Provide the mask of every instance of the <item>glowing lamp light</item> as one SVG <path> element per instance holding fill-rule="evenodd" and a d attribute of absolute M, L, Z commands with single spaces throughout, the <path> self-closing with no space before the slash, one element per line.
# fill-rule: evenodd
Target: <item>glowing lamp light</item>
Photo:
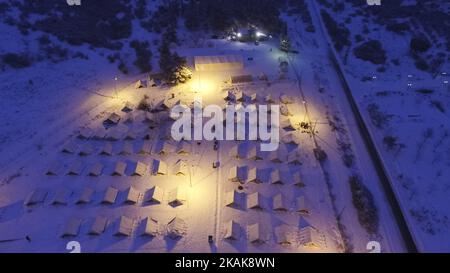
<path fill-rule="evenodd" d="M 241 38 L 242 37 L 242 33 L 238 32 L 237 35 L 237 37 Z"/>
<path fill-rule="evenodd" d="M 262 37 L 267 36 L 263 33 L 258 31 L 257 33 L 256 31 L 256 36 L 258 37 Z"/>

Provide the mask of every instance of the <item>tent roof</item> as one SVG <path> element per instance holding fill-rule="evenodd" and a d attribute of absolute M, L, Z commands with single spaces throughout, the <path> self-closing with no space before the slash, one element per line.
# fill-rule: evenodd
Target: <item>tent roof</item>
<path fill-rule="evenodd" d="M 210 64 L 229 63 L 242 63 L 244 58 L 240 55 L 217 55 L 215 56 L 195 56 L 194 58 L 196 66 L 198 64 Z"/>

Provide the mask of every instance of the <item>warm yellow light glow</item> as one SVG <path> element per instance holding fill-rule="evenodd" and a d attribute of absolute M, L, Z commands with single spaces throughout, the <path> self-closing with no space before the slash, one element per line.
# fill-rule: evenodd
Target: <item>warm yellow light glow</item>
<path fill-rule="evenodd" d="M 194 93 L 207 94 L 213 92 L 215 88 L 214 89 L 215 86 L 213 82 L 211 80 L 199 78 L 197 76 L 197 78 L 192 80 L 191 83 L 191 87 Z"/>

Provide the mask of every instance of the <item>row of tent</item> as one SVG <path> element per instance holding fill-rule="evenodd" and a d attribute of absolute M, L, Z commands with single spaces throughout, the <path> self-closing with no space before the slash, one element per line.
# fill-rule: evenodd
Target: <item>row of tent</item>
<path fill-rule="evenodd" d="M 323 246 L 325 239 L 322 233 L 316 228 L 310 224 L 304 219 L 300 219 L 300 227 L 294 227 L 284 224 L 282 224 L 274 228 L 275 240 L 277 244 L 284 245 L 290 245 L 297 243 L 304 246 L 313 247 L 319 247 Z M 269 241 L 270 237 L 266 230 L 258 222 L 253 224 L 247 225 L 247 237 L 250 242 L 254 244 L 261 244 Z M 224 224 L 224 239 L 233 241 L 240 240 L 243 232 L 241 226 L 235 221 L 231 220 Z"/>
<path fill-rule="evenodd" d="M 289 152 L 284 148 L 286 147 L 281 147 L 274 151 L 269 152 L 263 151 L 256 146 L 249 145 L 248 141 L 238 144 L 231 147 L 228 152 L 228 156 L 231 158 L 238 159 L 261 160 L 267 160 L 276 163 L 302 164 L 300 158 L 301 156 L 300 151 L 296 149 Z M 287 144 L 294 143 L 298 145 L 300 140 L 296 139 L 295 141 L 291 138 L 285 139 Z"/>
<path fill-rule="evenodd" d="M 184 141 L 179 142 L 176 147 L 168 142 L 163 140 L 157 141 L 143 140 L 137 149 L 132 141 L 124 141 L 121 147 L 114 152 L 113 142 L 105 142 L 101 148 L 97 149 L 90 143 L 83 143 L 81 146 L 74 142 L 69 142 L 63 145 L 61 152 L 69 154 L 77 154 L 82 156 L 95 155 L 95 154 L 108 156 L 117 155 L 130 155 L 134 154 L 143 155 L 148 155 L 152 154 L 163 155 L 174 153 L 181 155 L 189 154 L 191 150 L 191 146 L 190 142 Z"/>
<path fill-rule="evenodd" d="M 228 180 L 233 182 L 248 183 L 252 182 L 255 183 L 263 183 L 284 185 L 285 184 L 290 185 L 294 185 L 300 187 L 304 187 L 305 185 L 304 181 L 303 181 L 299 172 L 293 173 L 287 170 L 274 169 L 268 168 L 262 168 L 243 166 L 232 166 L 229 170 L 228 176 Z"/>
<path fill-rule="evenodd" d="M 151 166 L 141 161 L 131 162 L 119 161 L 115 163 L 114 168 L 109 174 L 113 176 L 125 176 L 127 168 L 131 168 L 131 176 L 144 176 L 148 174 L 157 175 L 167 175 L 169 170 L 168 165 L 165 161 L 154 159 L 151 164 Z M 83 162 L 79 160 L 74 160 L 64 171 L 64 167 L 60 166 L 58 162 L 53 163 L 46 169 L 45 174 L 50 176 L 62 174 L 74 176 L 83 175 L 85 168 Z M 172 171 L 172 175 L 182 176 L 189 175 L 188 163 L 184 160 L 178 160 L 174 165 Z M 87 175 L 94 177 L 100 176 L 104 173 L 105 165 L 99 162 L 96 162 L 89 167 L 87 171 Z"/>
<path fill-rule="evenodd" d="M 265 209 L 268 205 L 275 211 L 284 212 L 289 211 L 293 211 L 303 215 L 311 215 L 312 206 L 310 200 L 304 195 L 300 196 L 295 199 L 295 206 L 293 206 L 289 203 L 284 195 L 280 193 L 276 195 L 271 198 L 271 204 L 267 204 L 266 200 L 262 196 L 259 192 L 256 192 L 249 194 L 240 193 L 235 190 L 225 193 L 224 204 L 226 207 L 237 208 L 243 208 L 245 202 L 246 209 Z"/>
<path fill-rule="evenodd" d="M 110 204 L 110 205 L 118 203 L 129 204 L 161 204 L 166 203 L 174 207 L 184 204 L 187 200 L 187 188 L 183 186 L 177 187 L 167 192 L 165 192 L 162 188 L 155 186 L 143 192 L 140 191 L 133 187 L 129 187 L 124 191 L 120 192 L 117 188 L 111 186 L 103 191 L 98 191 L 98 195 L 101 199 L 95 198 L 97 195 L 95 195 L 96 191 L 89 187 L 84 188 L 81 192 L 76 193 L 68 188 L 61 188 L 55 191 L 53 195 L 46 189 L 42 188 L 38 188 L 31 192 L 24 202 L 24 206 L 33 206 L 43 204 L 48 198 L 50 205 L 69 205 L 69 203 L 73 202 L 78 205 L 93 203 L 95 199 L 101 204 Z"/>
<path fill-rule="evenodd" d="M 141 221 L 127 216 L 123 216 L 110 222 L 107 217 L 102 216 L 98 216 L 93 219 L 88 219 L 85 221 L 79 218 L 72 218 L 67 221 L 62 230 L 61 237 L 74 237 L 79 235 L 83 224 L 88 225 L 86 234 L 89 235 L 98 236 L 104 233 L 109 226 L 111 226 L 113 235 L 116 236 L 131 236 L 136 228 L 142 224 L 142 228 L 139 236 L 149 236 L 154 237 L 163 233 L 170 238 L 176 239 L 185 235 L 187 231 L 186 221 L 178 217 L 173 218 L 165 227 L 162 225 L 155 219 L 151 217 L 147 217 Z"/>
<path fill-rule="evenodd" d="M 231 88 L 225 88 L 222 97 L 224 100 L 231 101 L 236 103 L 239 102 L 256 103 L 258 102 L 270 104 L 273 103 L 278 103 L 278 101 L 283 104 L 288 105 L 286 104 L 291 104 L 295 102 L 295 100 L 293 97 L 286 94 L 281 94 L 278 99 L 273 97 L 270 93 L 266 95 L 260 93 L 252 92 L 244 92 L 239 88 L 233 87 Z"/>

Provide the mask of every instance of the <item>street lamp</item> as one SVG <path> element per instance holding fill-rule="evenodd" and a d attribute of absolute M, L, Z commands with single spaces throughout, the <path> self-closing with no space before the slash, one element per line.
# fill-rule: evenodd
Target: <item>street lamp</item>
<path fill-rule="evenodd" d="M 117 76 L 114 77 L 115 85 L 115 93 L 117 99 L 118 97 L 117 89 L 117 85 L 118 77 Z"/>

